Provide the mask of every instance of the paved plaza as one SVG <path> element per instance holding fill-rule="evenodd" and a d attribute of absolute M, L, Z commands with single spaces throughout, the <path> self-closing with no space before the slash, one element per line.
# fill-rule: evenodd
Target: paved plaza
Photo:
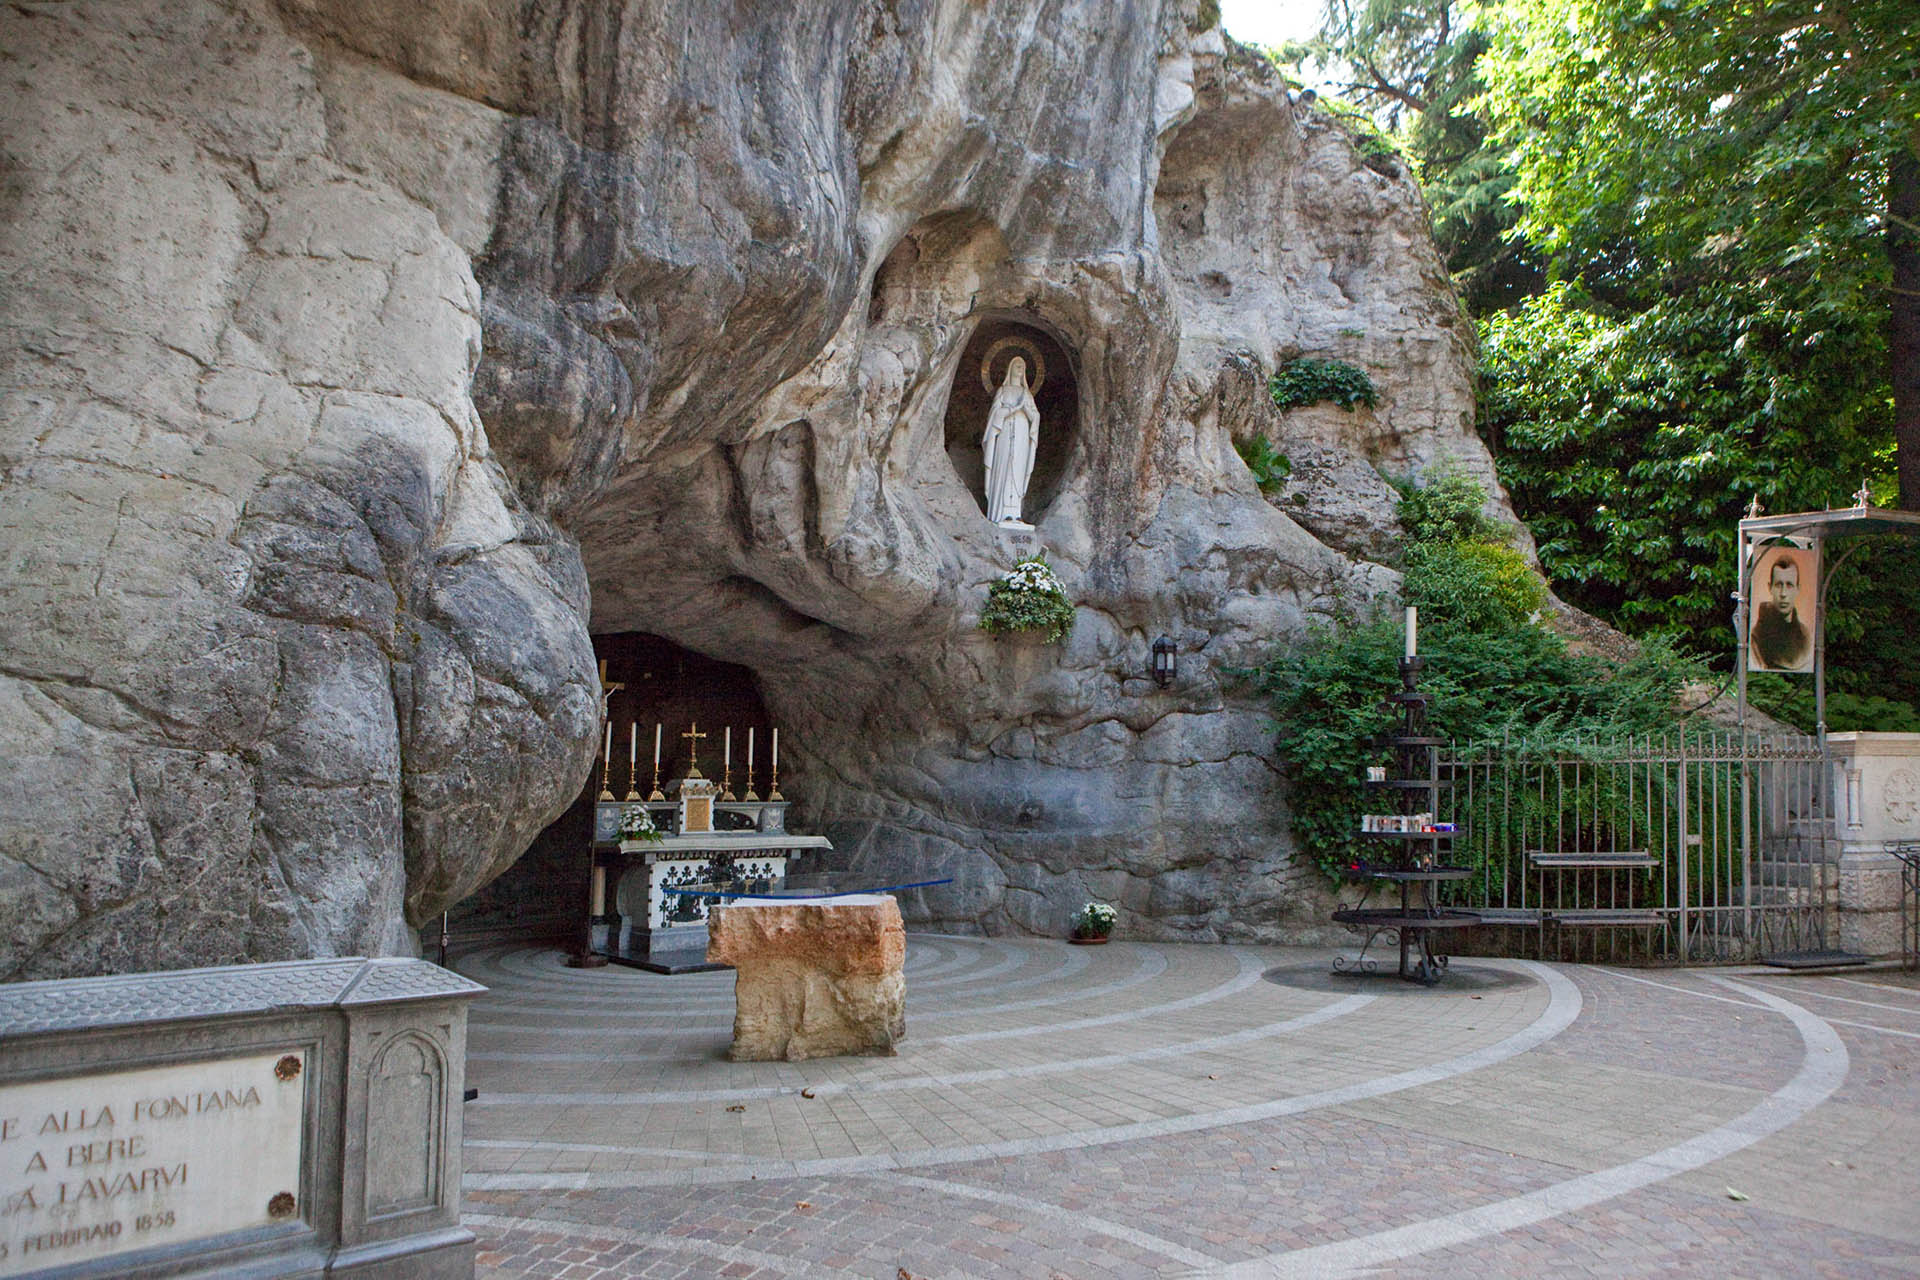
<path fill-rule="evenodd" d="M 1920 988 L 1899 972 L 1807 977 L 1754 969 L 1641 970 L 1463 958 L 1439 989 L 1330 974 L 1331 951 L 1279 947 L 1066 943 L 912 935 L 908 955 L 908 1039 L 898 1058 L 729 1063 L 732 975 L 567 970 L 554 950 L 497 947 L 460 956 L 456 967 L 493 989 L 474 1004 L 469 1048 L 465 1220 L 480 1236 L 484 1277 L 1100 1278 L 1105 1277 L 1920 1276 Z"/>

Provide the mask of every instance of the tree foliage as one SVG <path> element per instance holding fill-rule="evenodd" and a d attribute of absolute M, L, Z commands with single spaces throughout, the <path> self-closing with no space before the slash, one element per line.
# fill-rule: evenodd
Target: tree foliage
<path fill-rule="evenodd" d="M 1769 511 L 1816 510 L 1839 503 L 1868 475 L 1887 470 L 1888 410 L 1875 370 L 1883 334 L 1865 316 L 1784 310 L 1757 285 L 1715 285 L 1632 312 L 1599 307 L 1577 287 L 1562 285 L 1483 325 L 1482 429 L 1494 444 L 1502 479 L 1535 534 L 1542 567 L 1571 600 L 1629 630 L 1686 636 L 1703 649 L 1730 648 L 1728 595 L 1736 581 L 1735 525 L 1752 498 Z"/>
<path fill-rule="evenodd" d="M 1839 409 L 1855 421 L 1871 412 L 1862 400 L 1896 399 L 1888 430 L 1900 440 L 1903 473 L 1920 477 L 1920 404 L 1910 401 L 1920 360 L 1920 246 L 1903 222 L 1902 202 L 1920 200 L 1920 47 L 1910 0 L 1512 0 L 1489 9 L 1491 46 L 1477 66 L 1487 85 L 1484 104 L 1513 160 L 1521 232 L 1551 255 L 1553 276 L 1579 280 L 1600 303 L 1673 315 L 1700 298 L 1706 326 L 1722 328 L 1726 300 L 1737 299 L 1763 320 L 1815 344 L 1842 337 L 1859 345 L 1827 354 L 1868 366 L 1876 378 Z M 1817 369 L 1810 390 L 1826 391 L 1836 379 Z M 1906 503 L 1920 506 L 1920 488 L 1904 483 Z"/>

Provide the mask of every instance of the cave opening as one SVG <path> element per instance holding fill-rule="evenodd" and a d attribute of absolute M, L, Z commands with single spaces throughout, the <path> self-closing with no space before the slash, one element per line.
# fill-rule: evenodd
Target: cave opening
<path fill-rule="evenodd" d="M 617 798 L 652 790 L 655 725 L 660 726 L 660 783 L 687 775 L 690 741 L 683 736 L 696 722 L 704 736 L 696 745 L 701 772 L 719 783 L 724 777 L 726 730 L 732 729 L 732 788 L 745 792 L 746 731 L 753 728 L 757 745 L 753 784 L 763 793 L 768 789 L 771 721 L 750 668 L 709 658 L 658 636 L 640 632 L 594 634 L 595 656 L 605 664 L 604 680 L 624 686 L 607 697 L 612 763 L 604 784 Z M 604 738 L 589 777 L 571 806 L 541 833 L 509 870 L 452 909 L 449 922 L 451 934 L 465 943 L 502 938 L 572 942 L 578 937 L 587 897 L 595 809 L 609 752 Z"/>
<path fill-rule="evenodd" d="M 1027 360 L 1029 383 L 1041 419 L 1034 464 L 1024 500 L 1022 518 L 1036 525 L 1057 495 L 1064 480 L 1080 423 L 1080 403 L 1075 366 L 1064 344 L 1025 313 L 991 313 L 979 322 L 956 367 L 944 421 L 946 451 L 957 473 L 986 516 L 985 476 L 981 438 L 995 393 L 1009 360 L 1017 356 Z"/>

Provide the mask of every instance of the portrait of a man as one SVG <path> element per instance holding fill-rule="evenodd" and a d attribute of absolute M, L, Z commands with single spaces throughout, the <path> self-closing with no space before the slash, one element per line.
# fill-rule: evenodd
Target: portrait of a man
<path fill-rule="evenodd" d="M 1768 548 L 1755 561 L 1748 594 L 1751 605 L 1749 628 L 1749 671 L 1812 672 L 1814 664 L 1814 626 L 1818 571 L 1817 553 L 1813 549 L 1784 545 Z"/>

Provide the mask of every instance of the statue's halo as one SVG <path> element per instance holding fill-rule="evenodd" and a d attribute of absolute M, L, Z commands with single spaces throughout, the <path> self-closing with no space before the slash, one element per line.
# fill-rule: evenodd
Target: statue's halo
<path fill-rule="evenodd" d="M 1037 393 L 1045 378 L 1045 362 L 1040 350 L 1032 340 L 1022 336 L 1010 335 L 996 340 L 989 348 L 980 363 L 980 374 L 983 388 L 991 394 L 997 391 L 1005 376 L 1007 362 L 1016 355 L 1025 358 L 1029 367 L 1028 388 L 1030 393 Z"/>

